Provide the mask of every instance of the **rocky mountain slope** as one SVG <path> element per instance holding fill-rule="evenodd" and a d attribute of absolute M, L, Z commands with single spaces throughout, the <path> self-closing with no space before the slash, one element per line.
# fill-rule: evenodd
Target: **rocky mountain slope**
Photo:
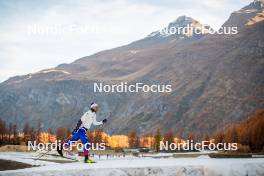
<path fill-rule="evenodd" d="M 259 15 L 263 10 L 263 1 L 255 1 L 249 5 L 234 13 L 223 26 L 239 26 L 239 32 L 235 35 L 219 35 L 215 34 L 187 35 L 179 34 L 165 36 L 156 31 L 145 38 L 134 42 L 128 45 L 100 52 L 90 56 L 81 58 L 70 64 L 62 64 L 54 68 L 27 75 L 13 77 L 0 84 L 0 117 L 10 122 L 16 122 L 21 128 L 25 122 L 36 124 L 40 121 L 45 129 L 54 128 L 61 126 L 74 127 L 76 122 L 83 112 L 87 110 L 91 101 L 96 101 L 102 106 L 98 118 L 101 119 L 105 117 L 109 118 L 109 124 L 105 127 L 108 133 L 124 133 L 135 128 L 142 134 L 155 131 L 159 127 L 164 131 L 172 129 L 176 132 L 182 132 L 185 136 L 190 132 L 196 132 L 200 135 L 213 132 L 227 123 L 240 121 L 256 110 L 264 107 L 264 25 L 263 16 Z M 141 82 L 145 84 L 172 84 L 172 93 L 93 93 L 93 82 L 112 84 L 119 83 L 123 81 L 130 83 Z M 184 26 L 191 23 L 199 26 L 199 22 L 189 17 L 182 16 L 167 26 Z M 259 20 L 252 21 L 257 16 Z"/>

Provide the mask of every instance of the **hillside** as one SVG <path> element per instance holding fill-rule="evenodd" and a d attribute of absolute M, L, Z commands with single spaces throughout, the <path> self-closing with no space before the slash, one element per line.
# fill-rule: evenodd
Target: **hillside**
<path fill-rule="evenodd" d="M 140 134 L 151 132 L 159 127 L 163 130 L 172 129 L 176 132 L 183 132 L 184 136 L 191 132 L 197 132 L 198 134 L 209 133 L 230 122 L 236 122 L 240 121 L 256 110 L 264 107 L 264 34 L 264 22 L 260 13 L 263 9 L 263 1 L 255 1 L 249 5 L 245 7 L 237 13 L 233 13 L 224 26 L 236 26 L 239 22 L 239 33 L 235 35 L 211 35 L 207 34 L 190 36 L 176 35 L 162 36 L 156 31 L 145 38 L 134 42 L 128 45 L 100 52 L 93 55 L 81 58 L 70 64 L 62 64 L 54 68 L 27 75 L 13 77 L 0 84 L 0 117 L 10 122 L 16 122 L 21 128 L 26 121 L 36 125 L 40 120 L 44 129 L 62 126 L 73 127 L 80 116 L 89 106 L 90 102 L 95 101 L 99 103 L 101 108 L 98 119 L 109 117 L 109 124 L 105 127 L 108 133 L 125 133 L 132 129 L 137 129 Z M 141 82 L 145 84 L 171 84 L 173 91 L 169 93 L 93 93 L 93 82 L 102 82 L 111 84 L 125 81 L 129 83 Z M 190 23 L 200 24 L 195 20 L 189 17 L 182 16 L 168 25 L 184 26 Z M 257 15 L 259 19 L 250 23 Z M 250 16 L 245 15 L 250 9 Z M 247 22 L 242 24 L 241 19 Z"/>

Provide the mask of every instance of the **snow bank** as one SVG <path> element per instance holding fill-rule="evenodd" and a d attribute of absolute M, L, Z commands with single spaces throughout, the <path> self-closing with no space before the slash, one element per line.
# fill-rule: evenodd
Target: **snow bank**
<path fill-rule="evenodd" d="M 45 161 L 38 160 L 34 160 L 35 156 L 34 158 L 31 152 L 0 152 L 0 159 L 15 161 L 24 163 L 29 164 L 35 166 L 40 166 L 53 165 L 57 163 L 53 163 Z"/>
<path fill-rule="evenodd" d="M 138 158 L 133 158 L 115 158 L 98 160 L 98 162 L 94 164 L 76 163 L 71 163 L 57 164 L 50 162 L 44 163 L 44 166 L 8 171 L 1 171 L 0 175 L 16 176 L 37 175 L 49 176 L 53 175 L 74 176 L 119 176 L 173 176 L 177 175 L 178 176 L 237 176 L 244 175 L 253 176 L 264 175 L 264 158 L 248 159 L 215 159 L 207 157 L 191 158 L 144 158 L 146 157 Z M 25 157 L 26 154 L 16 154 L 16 160 L 20 157 Z M 0 153 L 0 158 L 8 158 L 5 154 Z M 13 159 L 11 155 L 15 155 L 15 153 L 9 155 L 8 153 L 9 159 Z"/>
<path fill-rule="evenodd" d="M 187 167 L 166 167 L 162 168 L 158 167 L 134 168 L 117 168 L 95 169 L 72 170 L 56 171 L 57 170 L 52 171 L 48 170 L 49 171 L 38 172 L 40 171 L 34 171 L 29 173 L 25 172 L 19 172 L 13 173 L 9 172 L 4 174 L 9 176 L 13 175 L 19 176 L 34 175 L 39 175 L 52 176 L 56 175 L 61 176 L 59 175 L 68 176 L 100 176 L 152 176 L 176 176 L 174 175 L 180 176 L 184 176 L 188 175 L 197 176 L 211 175 L 213 176 L 215 173 L 207 171 L 204 169 L 200 167 L 195 167 L 189 166 Z"/>

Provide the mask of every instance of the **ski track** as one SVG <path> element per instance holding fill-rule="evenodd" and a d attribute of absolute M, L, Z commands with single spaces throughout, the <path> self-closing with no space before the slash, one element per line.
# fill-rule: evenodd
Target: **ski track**
<path fill-rule="evenodd" d="M 264 176 L 264 158 L 244 159 L 215 159 L 205 156 L 194 158 L 141 158 L 133 157 L 104 159 L 94 159 L 99 162 L 94 164 L 78 163 L 66 163 L 62 164 L 45 161 L 35 161 L 32 157 L 33 155 L 29 153 L 15 152 L 2 152 L 0 155 L 0 159 L 12 160 L 34 165 L 39 167 L 36 167 L 16 170 L 0 171 L 0 176 L 25 176 L 29 175 L 38 176 L 61 176 L 59 175 L 68 176 L 140 176 L 146 175 L 147 176 L 241 176 L 245 175 L 252 176 Z"/>

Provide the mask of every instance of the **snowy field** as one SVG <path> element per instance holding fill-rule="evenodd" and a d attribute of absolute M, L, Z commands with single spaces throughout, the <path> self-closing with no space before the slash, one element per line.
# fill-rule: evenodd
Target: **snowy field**
<path fill-rule="evenodd" d="M 63 161 L 63 158 L 51 156 L 44 158 L 47 161 L 35 160 L 34 161 L 35 153 L 10 152 L 0 152 L 0 159 L 12 160 L 30 164 L 35 166 L 35 167 L 23 169 L 6 171 L 0 171 L 0 175 L 7 175 L 26 176 L 30 175 L 45 176 L 72 176 L 70 175 L 77 176 L 141 176 L 145 175 L 150 176 L 204 176 L 202 175 L 211 176 L 250 176 L 264 176 L 264 158 L 244 159 L 217 159 L 209 158 L 206 154 L 195 158 L 177 158 L 169 157 L 163 158 L 141 157 L 125 157 L 107 159 L 103 157 L 94 159 L 98 162 L 97 163 L 89 164 L 78 162 L 62 163 L 50 162 L 51 159 L 55 161 L 59 160 Z"/>

